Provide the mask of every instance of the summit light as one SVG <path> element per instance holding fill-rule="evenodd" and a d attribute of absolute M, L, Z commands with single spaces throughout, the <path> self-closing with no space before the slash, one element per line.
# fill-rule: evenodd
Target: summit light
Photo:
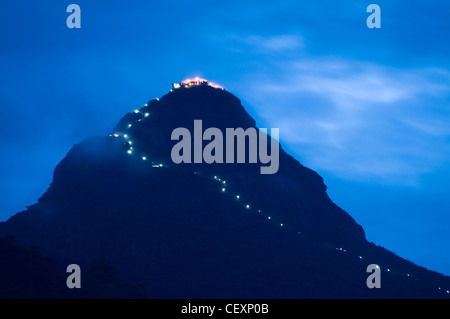
<path fill-rule="evenodd" d="M 136 114 L 140 112 L 137 108 L 136 110 L 135 108 L 134 113 L 136 113 Z"/>
<path fill-rule="evenodd" d="M 208 80 L 198 77 L 196 77 L 192 79 L 190 78 L 186 79 L 179 83 L 173 83 L 172 85 L 173 89 L 177 89 L 182 87 L 189 88 L 195 86 L 206 85 L 212 87 L 216 89 L 221 89 L 223 90 L 224 88 L 217 84 L 208 81 Z"/>

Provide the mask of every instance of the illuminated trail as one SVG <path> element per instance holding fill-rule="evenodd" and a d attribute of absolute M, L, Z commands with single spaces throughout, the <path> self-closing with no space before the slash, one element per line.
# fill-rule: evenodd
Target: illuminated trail
<path fill-rule="evenodd" d="M 287 231 L 293 231 L 295 235 L 299 236 L 302 232 L 297 229 L 294 229 L 283 222 L 278 221 L 268 214 L 261 211 L 263 210 L 252 208 L 258 206 L 248 203 L 242 199 L 241 195 L 237 194 L 233 195 L 229 193 L 227 187 L 228 182 L 217 175 L 212 176 L 203 176 L 218 182 L 218 191 L 226 195 L 231 195 L 231 199 L 233 199 L 242 205 L 242 207 L 251 212 L 254 212 L 264 217 L 276 226 L 284 228 Z M 166 163 L 155 163 L 145 154 L 141 154 L 133 147 L 134 143 L 130 136 L 129 132 L 125 133 L 119 132 L 115 132 L 108 135 L 111 137 L 116 138 L 122 138 L 128 147 L 126 150 L 127 155 L 132 156 L 138 156 L 143 161 L 148 163 L 153 168 L 172 168 L 176 167 Z M 187 88 L 195 86 L 204 85 L 212 86 L 217 89 L 225 89 L 198 77 L 193 80 L 189 79 L 179 83 L 173 83 L 173 89 L 179 89 L 183 87 Z M 382 268 L 383 271 L 396 274 L 417 280 L 417 279 L 413 274 L 396 271 L 391 268 Z M 142 115 L 135 121 L 140 122 L 151 116 L 151 113 L 147 112 L 143 112 L 136 108 L 133 113 Z M 359 260 L 364 260 L 363 256 L 351 254 L 348 250 L 341 247 L 335 247 L 335 250 L 339 253 L 352 255 Z M 450 294 L 450 290 L 439 287 L 437 288 L 439 291 L 445 294 Z M 129 130 L 135 123 L 128 123 L 125 129 Z M 199 172 L 193 172 L 194 175 L 202 176 Z M 159 97 L 154 100 L 159 101 Z M 146 103 L 144 107 L 149 106 Z"/>

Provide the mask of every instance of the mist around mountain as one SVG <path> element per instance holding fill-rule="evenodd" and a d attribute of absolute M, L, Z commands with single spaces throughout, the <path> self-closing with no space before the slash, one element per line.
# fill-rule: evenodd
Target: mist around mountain
<path fill-rule="evenodd" d="M 175 143 L 170 137 L 174 129 L 181 127 L 193 132 L 194 121 L 201 119 L 204 129 L 214 127 L 224 131 L 228 128 L 256 128 L 256 124 L 235 96 L 225 90 L 207 85 L 194 86 L 174 89 L 163 97 L 148 102 L 145 106 L 124 116 L 109 135 L 90 138 L 74 146 L 55 169 L 52 183 L 37 203 L 0 224 L 0 246 L 2 258 L 0 264 L 0 295 L 4 298 L 306 298 L 449 298 L 450 278 L 416 265 L 366 240 L 362 227 L 328 197 L 323 179 L 280 148 L 278 173 L 269 175 L 259 174 L 264 163 L 191 163 L 173 164 L 171 150 Z M 81 266 L 84 285 L 79 289 L 67 289 L 65 267 L 72 262 Z M 369 289 L 366 284 L 369 264 L 378 264 L 381 270 L 381 288 Z"/>

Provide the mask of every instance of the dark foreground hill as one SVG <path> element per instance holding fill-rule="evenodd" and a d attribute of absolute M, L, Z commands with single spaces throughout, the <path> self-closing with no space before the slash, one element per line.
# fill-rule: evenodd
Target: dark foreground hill
<path fill-rule="evenodd" d="M 417 266 L 367 241 L 362 228 L 352 218 L 329 199 L 322 178 L 280 149 L 279 171 L 272 175 L 260 174 L 261 163 L 249 164 L 174 164 L 170 157 L 172 146 L 177 142 L 170 139 L 174 128 L 184 127 L 193 132 L 194 120 L 202 119 L 204 128 L 215 127 L 220 129 L 256 127 L 255 121 L 248 115 L 238 99 L 226 91 L 203 85 L 195 87 L 178 89 L 123 117 L 110 136 L 87 139 L 73 148 L 55 169 L 53 183 L 37 203 L 0 224 L 0 235 L 11 235 L 26 247 L 37 246 L 56 263 L 55 272 L 65 271 L 65 266 L 75 263 L 86 269 L 100 256 L 104 256 L 117 272 L 117 285 L 123 281 L 142 284 L 149 293 L 134 287 L 128 293 L 137 297 L 150 296 L 157 298 L 442 298 L 449 297 L 450 278 Z M 381 289 L 369 289 L 366 284 L 368 264 L 378 264 L 381 269 Z M 57 280 L 50 298 L 66 289 L 64 280 Z M 107 297 L 118 296 L 102 290 L 95 290 L 102 293 Z M 7 285 L 0 287 L 2 295 L 8 294 Z M 9 259 L 10 250 L 1 257 Z"/>

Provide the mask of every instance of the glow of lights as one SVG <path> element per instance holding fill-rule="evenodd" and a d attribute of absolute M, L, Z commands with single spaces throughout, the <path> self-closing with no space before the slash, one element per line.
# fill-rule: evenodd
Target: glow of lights
<path fill-rule="evenodd" d="M 127 152 L 128 154 L 132 154 L 132 150 L 128 150 Z"/>
<path fill-rule="evenodd" d="M 224 188 L 222 188 L 222 192 L 225 192 L 226 189 Z"/>
<path fill-rule="evenodd" d="M 387 271 L 390 272 L 390 270 L 391 269 L 387 268 Z"/>
<path fill-rule="evenodd" d="M 149 116 L 149 113 L 145 113 L 144 116 L 147 117 Z"/>
<path fill-rule="evenodd" d="M 163 167 L 163 164 L 159 164 L 159 167 Z"/>
<path fill-rule="evenodd" d="M 362 256 L 358 256 L 359 259 L 363 259 Z"/>
<path fill-rule="evenodd" d="M 268 217 L 269 221 L 271 218 L 269 215 Z"/>
<path fill-rule="evenodd" d="M 139 113 L 139 111 L 140 110 L 136 109 L 135 108 L 134 113 Z"/>
<path fill-rule="evenodd" d="M 114 133 L 114 137 L 119 137 L 120 134 L 116 133 Z"/>
<path fill-rule="evenodd" d="M 208 81 L 199 77 L 195 77 L 194 79 L 187 79 L 183 81 L 180 83 L 174 83 L 172 87 L 176 89 L 179 88 L 182 86 L 189 88 L 189 87 L 202 85 L 205 84 L 216 89 L 223 89 L 221 90 L 225 89 L 219 85 L 216 84 Z"/>
<path fill-rule="evenodd" d="M 143 105 L 146 107 L 149 105 L 146 103 Z"/>
<path fill-rule="evenodd" d="M 238 199 L 241 197 L 238 195 L 235 197 Z"/>
<path fill-rule="evenodd" d="M 132 125 L 133 124 L 128 124 L 128 128 L 130 128 Z"/>
<path fill-rule="evenodd" d="M 124 138 L 128 139 L 128 135 L 126 134 L 124 134 Z"/>
<path fill-rule="evenodd" d="M 250 205 L 246 205 L 246 208 L 249 209 L 250 207 Z"/>
<path fill-rule="evenodd" d="M 284 226 L 282 222 L 280 225 L 282 228 Z"/>
<path fill-rule="evenodd" d="M 156 98 L 157 101 L 159 101 L 159 98 Z"/>
<path fill-rule="evenodd" d="M 146 161 L 144 160 L 146 160 L 148 159 L 144 156 L 143 155 L 142 160 Z"/>
<path fill-rule="evenodd" d="M 226 184 L 226 181 L 222 181 L 222 184 Z"/>

